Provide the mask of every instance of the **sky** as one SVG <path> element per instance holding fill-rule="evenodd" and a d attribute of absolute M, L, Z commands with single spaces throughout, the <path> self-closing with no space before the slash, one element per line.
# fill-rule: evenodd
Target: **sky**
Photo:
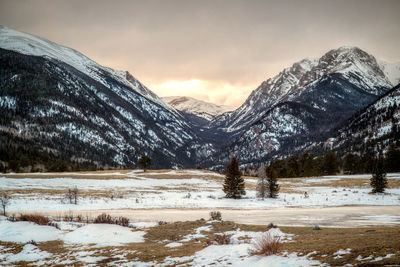
<path fill-rule="evenodd" d="M 67 0 L 63 1 L 57 0 L 0 0 L 0 24 L 18 30 L 36 35 L 75 49 L 102 65 L 128 71 L 159 96 L 190 96 L 217 104 L 238 107 L 245 101 L 249 94 L 265 80 L 274 76 L 287 67 L 304 58 L 317 58 L 330 50 L 344 45 L 357 46 L 380 59 L 391 62 L 400 61 L 400 1 L 394 0 L 291 0 L 264 1 L 252 0 L 156 0 L 137 1 L 131 0 Z"/>

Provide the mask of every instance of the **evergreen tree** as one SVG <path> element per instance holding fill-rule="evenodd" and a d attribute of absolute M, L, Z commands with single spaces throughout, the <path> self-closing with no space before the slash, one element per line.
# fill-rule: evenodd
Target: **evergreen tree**
<path fill-rule="evenodd" d="M 225 193 L 227 198 L 233 198 L 237 199 L 241 198 L 241 196 L 246 194 L 245 189 L 244 180 L 241 176 L 241 173 L 239 169 L 239 164 L 235 156 L 231 159 L 231 160 L 229 164 L 227 166 L 226 172 L 226 176 L 224 181 L 223 190 Z"/>
<path fill-rule="evenodd" d="M 356 167 L 357 160 L 355 155 L 351 153 L 347 153 L 344 159 L 343 168 L 344 172 L 348 174 L 353 174 L 357 172 Z"/>
<path fill-rule="evenodd" d="M 268 183 L 266 179 L 266 172 L 265 165 L 262 163 L 258 170 L 258 180 L 256 188 L 257 197 L 263 199 L 265 198 L 268 192 Z"/>
<path fill-rule="evenodd" d="M 151 163 L 151 158 L 145 155 L 141 155 L 143 156 L 139 159 L 138 163 L 140 167 L 144 170 L 145 173 L 147 169 L 151 166 L 152 162 Z"/>
<path fill-rule="evenodd" d="M 378 158 L 380 159 L 377 159 L 375 164 L 374 167 L 374 172 L 371 179 L 370 184 L 372 188 L 372 193 L 383 193 L 385 189 L 387 186 L 387 181 L 386 174 L 384 168 L 384 161 L 382 158 Z"/>
<path fill-rule="evenodd" d="M 336 174 L 338 170 L 338 166 L 336 156 L 337 155 L 333 152 L 326 154 L 324 158 L 324 170 L 325 174 L 330 175 L 334 175 Z"/>
<path fill-rule="evenodd" d="M 298 157 L 296 155 L 292 155 L 288 160 L 287 164 L 288 168 L 288 177 L 299 177 L 299 168 Z"/>
<path fill-rule="evenodd" d="M 300 158 L 299 160 L 300 174 L 301 177 L 309 177 L 314 175 L 313 164 L 314 155 L 310 153 L 304 153 Z"/>
<path fill-rule="evenodd" d="M 267 173 L 268 194 L 268 197 L 271 198 L 277 198 L 280 187 L 277 182 L 277 173 L 275 169 L 270 165 L 267 169 L 266 173 Z"/>
<path fill-rule="evenodd" d="M 392 145 L 389 145 L 388 149 L 385 155 L 386 163 L 386 170 L 389 172 L 396 172 L 400 171 L 400 151 L 394 143 L 390 144 Z"/>

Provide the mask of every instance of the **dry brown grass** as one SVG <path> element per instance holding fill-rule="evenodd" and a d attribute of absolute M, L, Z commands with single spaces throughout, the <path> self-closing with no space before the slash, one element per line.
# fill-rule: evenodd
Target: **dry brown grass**
<path fill-rule="evenodd" d="M 324 180 L 324 178 L 317 177 L 313 178 L 314 179 L 321 179 L 321 182 L 309 182 L 311 183 L 304 182 L 304 178 L 279 178 L 278 183 L 280 182 L 280 193 L 297 193 L 301 194 L 305 192 L 297 188 L 300 187 L 340 187 L 356 189 L 357 188 L 370 188 L 370 179 L 348 178 L 344 178 L 337 180 Z M 400 188 L 400 179 L 388 179 L 388 188 Z"/>
<path fill-rule="evenodd" d="M 358 265 L 362 263 L 356 259 L 360 254 L 364 258 L 373 255 L 373 257 L 383 257 L 391 253 L 396 255 L 377 263 L 377 265 L 388 264 L 400 264 L 400 244 L 399 240 L 400 234 L 400 226 L 383 226 L 381 227 L 345 228 L 324 228 L 319 231 L 315 231 L 310 227 L 281 227 L 280 229 L 286 233 L 294 234 L 294 242 L 282 243 L 282 249 L 290 252 L 296 252 L 305 255 L 316 250 L 318 254 L 312 255 L 312 258 L 329 264 L 333 266 L 341 266 L 348 263 Z M 345 255 L 341 258 L 335 259 L 334 253 L 341 249 L 346 249 L 351 248 L 351 253 Z"/>
<path fill-rule="evenodd" d="M 17 221 L 27 221 L 35 223 L 39 225 L 49 225 L 50 221 L 50 219 L 44 216 L 36 214 L 22 214 L 14 219 Z"/>
<path fill-rule="evenodd" d="M 294 234 L 293 242 L 282 243 L 280 251 L 296 252 L 302 255 L 317 251 L 317 253 L 309 257 L 334 266 L 342 266 L 348 263 L 358 266 L 364 263 L 355 259 L 360 255 L 364 258 L 369 256 L 378 257 L 383 257 L 390 253 L 396 255 L 377 263 L 377 265 L 390 264 L 400 264 L 400 244 L 398 240 L 400 235 L 400 226 L 384 226 L 380 227 L 356 228 L 324 228 L 319 231 L 313 231 L 311 227 L 279 227 L 284 233 Z M 118 247 L 105 247 L 105 248 L 65 246 L 62 241 L 54 241 L 38 243 L 40 249 L 52 253 L 55 258 L 76 260 L 72 265 L 79 266 L 84 264 L 73 258 L 71 252 L 84 251 L 93 252 L 92 256 L 98 257 L 102 256 L 107 258 L 95 264 L 99 266 L 105 266 L 109 262 L 118 261 L 118 255 L 126 255 L 126 258 L 132 261 L 136 261 L 160 263 L 168 256 L 178 257 L 189 256 L 204 248 L 214 239 L 216 234 L 232 230 L 238 227 L 243 231 L 253 231 L 264 232 L 267 228 L 262 225 L 242 225 L 231 222 L 215 222 L 211 231 L 202 232 L 206 237 L 184 242 L 182 246 L 173 248 L 164 247 L 168 242 L 181 240 L 185 235 L 194 233 L 195 229 L 205 225 L 204 219 L 199 221 L 178 222 L 146 229 L 145 243 L 134 243 Z M 0 246 L 11 248 L 10 253 L 20 253 L 24 244 L 0 242 Z M 351 253 L 336 259 L 334 253 L 341 249 L 351 248 Z M 268 254 L 269 249 L 263 249 L 262 255 Z M 28 264 L 20 262 L 15 265 L 24 266 Z M 276 249 L 270 249 L 275 253 Z"/>
<path fill-rule="evenodd" d="M 267 231 L 254 240 L 253 246 L 253 250 L 251 251 L 252 255 L 261 255 L 268 256 L 272 255 L 277 254 L 281 246 L 280 237 L 281 236 L 275 236 L 271 234 L 271 233 Z"/>

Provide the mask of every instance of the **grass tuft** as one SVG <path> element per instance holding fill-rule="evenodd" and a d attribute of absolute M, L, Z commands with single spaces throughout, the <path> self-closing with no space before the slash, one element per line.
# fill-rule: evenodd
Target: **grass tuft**
<path fill-rule="evenodd" d="M 280 238 L 280 236 L 275 236 L 269 232 L 267 231 L 253 241 L 253 249 L 251 252 L 252 255 L 263 255 L 268 256 L 272 255 L 277 254 L 281 245 Z"/>

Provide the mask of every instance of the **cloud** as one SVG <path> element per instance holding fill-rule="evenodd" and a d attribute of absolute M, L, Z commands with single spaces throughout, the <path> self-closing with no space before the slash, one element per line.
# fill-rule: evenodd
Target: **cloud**
<path fill-rule="evenodd" d="M 118 69 L 127 70 L 159 95 L 174 94 L 197 96 L 219 104 L 237 105 L 244 102 L 249 93 L 263 81 L 277 74 L 284 68 L 306 57 L 319 57 L 329 50 L 344 45 L 352 45 L 357 46 L 378 57 L 389 61 L 400 61 L 400 51 L 397 46 L 400 41 L 400 37 L 398 33 L 400 1 L 393 0 L 338 0 L 334 1 L 318 0 L 279 1 L 211 0 L 158 0 L 138 1 L 118 0 L 114 1 L 96 0 L 80 1 L 76 0 L 62 1 L 28 0 L 12 1 L 0 0 L 0 23 L 13 28 L 35 34 L 78 50 L 103 65 Z M 200 85 L 186 84 L 196 80 L 200 81 Z"/>

